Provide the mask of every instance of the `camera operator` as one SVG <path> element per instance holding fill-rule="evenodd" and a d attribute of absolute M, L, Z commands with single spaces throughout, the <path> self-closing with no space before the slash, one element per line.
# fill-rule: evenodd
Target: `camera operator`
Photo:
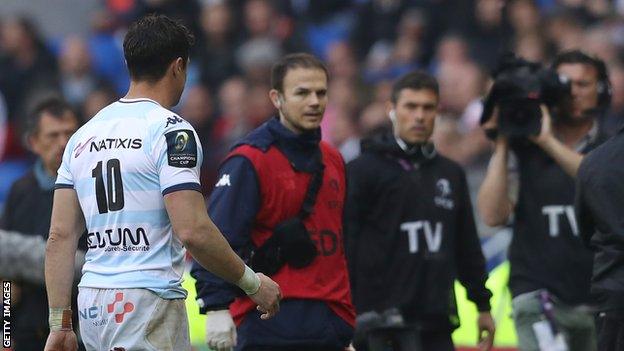
<path fill-rule="evenodd" d="M 596 118 L 600 108 L 608 106 L 610 92 L 604 63 L 578 50 L 562 52 L 556 57 L 552 67 L 568 87 L 568 94 L 558 94 L 557 101 L 548 101 L 544 96 L 547 89 L 542 85 L 541 90 L 542 100 L 535 103 L 539 112 L 536 117 L 515 115 L 515 120 L 530 124 L 537 120 L 537 130 L 522 137 L 511 128 L 504 130 L 503 125 L 514 125 L 508 116 L 510 109 L 505 102 L 496 103 L 492 118 L 483 126 L 491 137 L 492 127 L 499 128 L 495 141 L 495 149 L 478 196 L 478 207 L 485 223 L 491 226 L 505 225 L 513 213 L 513 237 L 509 251 L 511 270 L 509 283 L 513 297 L 512 306 L 520 350 L 557 350 L 562 349 L 586 351 L 596 349 L 594 323 L 588 307 L 590 300 L 589 287 L 592 265 L 592 254 L 581 243 L 574 214 L 574 180 L 583 156 L 603 141 Z M 517 173 L 510 173 L 511 164 L 515 164 Z M 488 104 L 487 100 L 484 117 L 488 118 Z M 527 91 L 529 96 L 534 98 L 536 94 Z M 550 108 L 539 102 L 547 103 Z"/>

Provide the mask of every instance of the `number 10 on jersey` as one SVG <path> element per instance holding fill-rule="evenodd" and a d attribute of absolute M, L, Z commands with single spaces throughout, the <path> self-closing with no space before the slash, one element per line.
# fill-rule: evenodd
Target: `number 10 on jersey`
<path fill-rule="evenodd" d="M 121 167 L 119 159 L 111 159 L 106 162 L 106 188 L 104 182 L 103 167 L 103 161 L 99 161 L 92 171 L 92 177 L 95 178 L 95 190 L 98 209 L 100 214 L 106 213 L 109 211 L 116 211 L 121 210 L 124 206 L 124 200 L 123 187 L 121 175 Z"/>

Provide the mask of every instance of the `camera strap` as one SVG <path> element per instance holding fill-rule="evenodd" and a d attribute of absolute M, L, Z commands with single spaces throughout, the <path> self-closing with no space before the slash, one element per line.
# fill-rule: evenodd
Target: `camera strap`
<path fill-rule="evenodd" d="M 322 154 L 320 148 L 314 155 L 317 167 L 313 174 L 307 189 L 302 206 L 298 216 L 302 220 L 308 217 L 312 213 L 316 200 L 316 198 L 321 187 L 324 173 L 324 169 L 325 167 L 322 161 Z"/>

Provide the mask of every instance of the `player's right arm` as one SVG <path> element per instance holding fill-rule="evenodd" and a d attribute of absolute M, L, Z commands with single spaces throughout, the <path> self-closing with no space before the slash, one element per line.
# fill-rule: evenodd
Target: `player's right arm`
<path fill-rule="evenodd" d="M 71 154 L 73 148 L 71 138 L 64 152 L 62 162 L 58 170 L 58 175 L 56 179 L 50 229 L 46 247 L 45 262 L 45 281 L 48 298 L 50 333 L 46 342 L 45 351 L 73 351 L 77 350 L 76 336 L 71 325 L 71 292 L 73 283 L 75 256 L 79 238 L 85 229 L 85 219 L 74 186 L 74 178 L 70 170 Z"/>
<path fill-rule="evenodd" d="M 77 349 L 76 337 L 73 331 L 71 323 L 71 291 L 73 283 L 74 263 L 78 240 L 85 228 L 84 219 L 75 190 L 70 188 L 55 189 L 49 236 L 46 247 L 45 270 L 46 287 L 50 312 L 49 318 L 50 326 L 50 333 L 45 347 L 45 351 L 72 351 Z"/>
<path fill-rule="evenodd" d="M 261 273 L 254 274 L 232 249 L 219 230 L 208 216 L 203 197 L 200 192 L 192 190 L 181 190 L 167 194 L 164 198 L 165 204 L 174 232 L 180 239 L 196 261 L 209 271 L 223 279 L 238 286 L 249 295 L 252 300 L 257 303 L 264 312 L 262 318 L 267 319 L 273 316 L 279 309 L 279 301 L 281 294 L 279 287 L 275 282 Z M 259 279 L 259 288 L 255 289 L 256 285 L 255 279 L 256 275 Z"/>

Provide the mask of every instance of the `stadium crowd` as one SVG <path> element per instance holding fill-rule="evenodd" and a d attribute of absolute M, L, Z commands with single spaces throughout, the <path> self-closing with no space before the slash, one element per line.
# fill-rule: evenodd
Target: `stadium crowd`
<path fill-rule="evenodd" d="M 338 1 L 200 0 L 127 0 L 123 1 L 103 1 L 101 10 L 93 14 L 90 31 L 60 38 L 47 36 L 39 31 L 35 21 L 27 15 L 5 18 L 0 23 L 0 126 L 0 160 L 30 159 L 21 138 L 25 119 L 34 101 L 43 94 L 60 94 L 71 103 L 83 120 L 90 119 L 99 109 L 123 95 L 128 81 L 119 39 L 131 21 L 146 13 L 157 12 L 179 19 L 193 30 L 196 39 L 191 58 L 191 67 L 186 92 L 176 110 L 198 129 L 206 153 L 202 174 L 205 195 L 209 194 L 214 183 L 218 165 L 232 144 L 275 112 L 267 96 L 270 65 L 285 52 L 308 51 L 323 59 L 331 71 L 329 104 L 323 123 L 323 139 L 338 147 L 347 162 L 359 154 L 359 138 L 381 124 L 389 123 L 382 104 L 389 98 L 391 82 L 400 75 L 416 68 L 426 69 L 440 81 L 441 109 L 434 138 L 438 150 L 467 167 L 473 188 L 479 185 L 491 147 L 478 126 L 482 106 L 481 99 L 488 86 L 490 73 L 501 53 L 509 49 L 530 60 L 548 63 L 556 52 L 579 47 L 607 62 L 614 92 L 611 111 L 604 122 L 605 130 L 615 131 L 624 107 L 624 66 L 622 62 L 624 45 L 624 1 L 531 0 L 419 1 L 344 0 Z M 5 193 L 11 183 L 1 185 Z"/>
<path fill-rule="evenodd" d="M 618 0 L 439 0 L 272 0 L 105 0 L 92 16 L 90 31 L 58 37 L 40 31 L 36 19 L 28 14 L 0 17 L 0 173 L 0 214 L 6 203 L 0 229 L 19 230 L 8 223 L 10 204 L 25 197 L 7 193 L 15 181 L 34 163 L 30 182 L 49 194 L 56 167 L 52 146 L 44 146 L 42 129 L 51 113 L 58 124 L 69 114 L 72 123 L 77 118 L 83 124 L 104 107 L 125 95 L 129 80 L 121 42 L 131 23 L 149 13 L 164 14 L 181 22 L 193 32 L 196 41 L 191 51 L 185 90 L 180 102 L 173 110 L 194 126 L 204 151 L 201 172 L 202 193 L 207 199 L 215 187 L 221 163 L 233 145 L 275 115 L 278 103 L 269 99 L 271 67 L 287 53 L 308 51 L 326 63 L 328 70 L 328 102 L 322 122 L 322 139 L 338 149 L 347 163 L 361 155 L 360 141 L 383 126 L 397 128 L 394 105 L 388 117 L 388 101 L 397 102 L 393 86 L 400 77 L 419 69 L 436 77 L 435 90 L 438 112 L 432 140 L 436 151 L 464 167 L 468 180 L 465 197 L 468 210 L 485 176 L 499 179 L 487 166 L 494 149 L 480 125 L 484 96 L 492 84 L 491 74 L 503 53 L 512 51 L 524 59 L 549 65 L 557 57 L 555 67 L 588 64 L 575 56 L 561 59 L 556 55 L 578 49 L 605 62 L 609 78 L 610 110 L 597 116 L 600 135 L 612 136 L 621 128 L 624 109 L 624 1 Z M 543 211 L 541 200 L 534 203 L 522 197 L 514 212 L 516 224 L 522 222 L 524 206 Z M 69 103 L 41 108 L 40 101 L 57 96 Z M 567 181 L 569 177 L 559 170 L 568 170 L 548 148 L 535 142 L 559 163 L 553 166 Z M 507 153 L 506 141 L 498 138 L 493 158 Z M 514 293 L 515 297 L 553 287 L 537 285 Z M 478 221 L 478 235 L 488 236 L 497 231 Z M 485 220 L 489 225 L 507 225 L 510 212 L 496 220 Z M 573 164 L 569 188 L 556 192 L 570 195 L 578 164 Z M 521 176 L 521 186 L 527 191 L 534 178 Z M 58 139 L 54 148 L 64 148 L 67 140 Z M 499 170 L 507 171 L 507 158 L 501 160 Z M 483 286 L 486 276 L 481 273 L 476 281 Z M 542 138 L 559 137 L 556 131 Z M 576 222 L 569 225 L 576 237 Z M 406 90 L 423 90 L 420 84 Z M 484 303 L 480 312 L 490 312 Z M 551 132 L 550 128 L 542 128 L 542 134 Z M 495 213 L 502 206 L 490 206 Z M 31 186 L 22 187 L 27 195 Z M 493 187 L 486 177 L 487 188 Z M 558 229 L 549 235 L 558 236 Z"/>

